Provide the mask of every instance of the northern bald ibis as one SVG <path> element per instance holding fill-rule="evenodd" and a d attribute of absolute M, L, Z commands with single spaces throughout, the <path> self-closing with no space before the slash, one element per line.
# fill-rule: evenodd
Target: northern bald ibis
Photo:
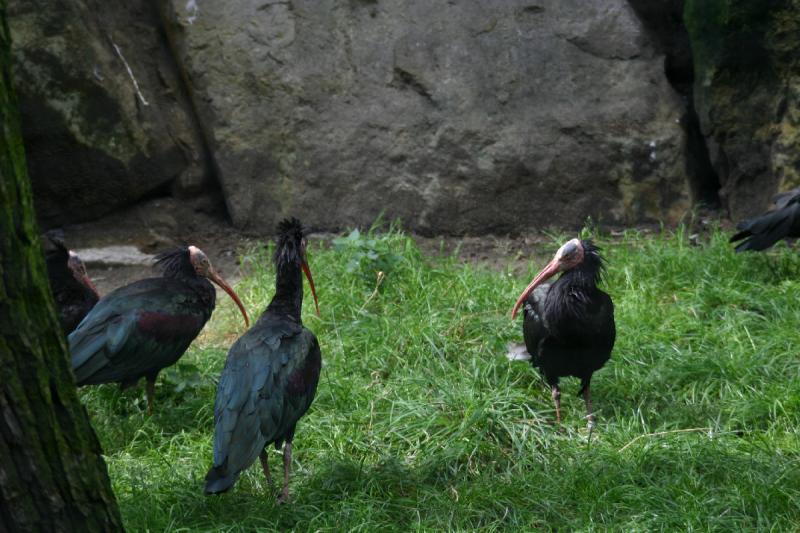
<path fill-rule="evenodd" d="M 272 443 L 277 450 L 285 443 L 283 458 L 284 474 L 283 489 L 279 501 L 284 502 L 289 500 L 288 486 L 293 438 L 297 423 L 311 405 L 315 395 L 321 368 L 321 351 L 315 335 L 303 325 L 301 318 L 303 295 L 302 273 L 306 274 L 318 315 L 319 309 L 313 279 L 306 260 L 306 242 L 300 222 L 295 218 L 279 223 L 274 260 L 276 271 L 276 291 L 270 303 L 255 325 L 231 347 L 218 386 L 214 412 L 215 428 L 213 447 L 213 464 L 205 477 L 205 493 L 210 494 L 224 492 L 233 486 L 241 473 L 259 457 L 267 481 L 272 485 L 268 462 L 267 448 Z"/>
<path fill-rule="evenodd" d="M 745 220 L 739 223 L 737 227 L 738 232 L 730 238 L 730 242 L 742 241 L 736 245 L 736 252 L 749 250 L 760 251 L 769 248 L 779 240 L 789 237 L 800 237 L 800 188 L 796 188 L 789 191 L 776 195 L 773 199 L 776 208 L 757 217 Z"/>
<path fill-rule="evenodd" d="M 239 308 L 247 326 L 250 322 L 240 300 L 233 290 L 215 270 L 206 255 L 196 246 L 187 246 L 156 255 L 156 263 L 162 270 L 162 277 L 143 279 L 113 291 L 99 301 L 68 339 L 72 358 L 72 366 L 78 385 L 119 382 L 123 388 L 134 384 L 145 376 L 148 412 L 152 413 L 155 380 L 161 370 L 173 364 L 182 356 L 210 318 L 216 302 L 216 293 L 210 279 L 229 294 Z"/>
<path fill-rule="evenodd" d="M 524 305 L 523 335 L 532 364 L 537 367 L 550 387 L 556 411 L 557 422 L 561 421 L 559 378 L 573 376 L 581 379 L 580 391 L 585 401 L 590 430 L 594 425 L 594 415 L 591 404 L 590 383 L 593 373 L 602 367 L 610 357 L 616 336 L 613 304 L 610 296 L 598 288 L 604 268 L 604 262 L 599 249 L 589 240 L 572 239 L 559 248 L 555 256 L 524 290 L 516 302 L 512 311 L 512 319 L 516 317 L 519 307 Z M 553 283 L 547 286 L 542 283 L 558 273 L 563 274 Z"/>
<path fill-rule="evenodd" d="M 75 252 L 68 250 L 61 240 L 52 236 L 47 236 L 51 245 L 45 254 L 46 263 L 50 285 L 59 313 L 60 322 L 65 335 L 71 333 L 78 325 L 99 300 L 99 293 L 89 277 L 83 263 Z"/>

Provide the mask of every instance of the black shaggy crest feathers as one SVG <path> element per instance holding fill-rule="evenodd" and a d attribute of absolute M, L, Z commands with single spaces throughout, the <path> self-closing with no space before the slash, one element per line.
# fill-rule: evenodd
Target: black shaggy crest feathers
<path fill-rule="evenodd" d="M 49 243 L 53 246 L 48 248 L 47 255 L 54 254 L 58 254 L 68 256 L 68 250 L 61 236 L 54 232 L 49 232 L 45 235 Z"/>
<path fill-rule="evenodd" d="M 70 290 L 74 292 L 76 288 L 78 293 L 83 292 L 77 288 L 83 286 L 76 283 L 78 283 L 73 272 L 70 268 L 69 261 L 69 251 L 60 237 L 53 234 L 47 234 L 46 236 L 49 242 L 46 246 L 45 256 L 48 274 L 51 285 L 56 290 Z"/>
<path fill-rule="evenodd" d="M 601 249 L 595 245 L 591 239 L 581 241 L 584 251 L 584 257 L 582 262 L 569 272 L 574 282 L 581 285 L 592 286 L 598 285 L 602 280 L 605 270 L 605 260 L 600 253 Z"/>
<path fill-rule="evenodd" d="M 176 277 L 195 276 L 195 270 L 190 261 L 189 250 L 187 246 L 182 246 L 177 248 L 160 253 L 155 256 L 155 266 L 161 270 L 164 277 L 174 278 Z"/>
<path fill-rule="evenodd" d="M 304 238 L 304 231 L 301 222 L 296 218 L 293 217 L 289 219 L 285 219 L 278 224 L 276 244 L 274 259 L 277 269 L 281 270 L 288 266 L 294 265 L 299 266 L 302 260 L 301 249 L 301 244 Z"/>
<path fill-rule="evenodd" d="M 66 266 L 69 258 L 69 252 L 63 241 L 58 237 L 52 234 L 47 234 L 46 236 L 50 244 L 46 250 L 45 255 L 48 266 L 59 264 Z"/>

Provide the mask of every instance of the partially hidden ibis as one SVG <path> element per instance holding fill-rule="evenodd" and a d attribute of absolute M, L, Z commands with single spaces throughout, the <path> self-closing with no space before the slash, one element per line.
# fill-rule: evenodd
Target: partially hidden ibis
<path fill-rule="evenodd" d="M 277 450 L 283 446 L 283 487 L 279 502 L 289 500 L 288 487 L 293 440 L 298 421 L 306 413 L 314 398 L 321 370 L 320 346 L 314 334 L 304 326 L 301 317 L 303 298 L 303 272 L 307 279 L 319 315 L 319 309 L 314 283 L 306 258 L 306 241 L 301 224 L 297 219 L 287 219 L 279 224 L 274 259 L 276 274 L 275 294 L 256 324 L 231 347 L 218 385 L 214 414 L 213 464 L 205 477 L 205 493 L 213 494 L 224 492 L 233 486 L 242 472 L 259 458 L 268 483 L 272 486 L 267 449 L 272 444 Z"/>
<path fill-rule="evenodd" d="M 555 407 L 557 423 L 561 421 L 561 413 L 559 380 L 563 377 L 578 377 L 581 381 L 579 395 L 583 396 L 586 406 L 589 428 L 593 428 L 595 419 L 590 396 L 590 383 L 594 372 L 598 370 L 609 360 L 616 337 L 613 302 L 608 294 L 598 288 L 604 269 L 604 262 L 599 249 L 589 240 L 572 239 L 559 248 L 554 257 L 523 291 L 512 309 L 512 319 L 516 318 L 519 308 L 523 307 L 523 335 L 532 365 L 538 368 L 550 388 Z M 559 273 L 560 277 L 550 285 L 543 282 Z"/>
<path fill-rule="evenodd" d="M 239 308 L 248 327 L 249 320 L 243 305 L 234 291 L 214 269 L 205 253 L 194 245 L 167 251 L 156 256 L 156 265 L 162 269 L 162 277 L 143 279 L 115 290 L 102 298 L 75 330 L 68 336 L 73 371 L 78 385 L 109 383 L 120 383 L 123 388 L 133 385 L 141 378 L 145 377 L 148 412 L 152 413 L 156 377 L 161 370 L 176 363 L 200 332 L 211 316 L 216 304 L 216 292 L 211 280 L 229 294 Z"/>
<path fill-rule="evenodd" d="M 800 188 L 796 188 L 789 191 L 776 195 L 773 199 L 776 208 L 759 216 L 740 222 L 737 227 L 737 233 L 731 237 L 730 242 L 740 241 L 736 246 L 736 252 L 751 250 L 756 251 L 761 251 L 770 247 L 780 240 L 791 237 L 800 237 Z"/>
<path fill-rule="evenodd" d="M 85 266 L 77 254 L 73 251 L 68 249 L 60 239 L 51 236 L 47 237 L 51 245 L 45 252 L 45 258 L 50 286 L 59 314 L 60 323 L 65 334 L 71 333 L 95 305 L 99 299 L 99 293 L 87 273 Z"/>

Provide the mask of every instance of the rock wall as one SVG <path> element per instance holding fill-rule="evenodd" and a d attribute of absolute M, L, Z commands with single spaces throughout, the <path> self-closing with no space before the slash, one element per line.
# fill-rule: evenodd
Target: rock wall
<path fill-rule="evenodd" d="M 150 1 L 108 2 L 101 0 L 9 0 L 9 10 L 15 62 L 15 82 L 21 105 L 23 134 L 39 220 L 46 227 L 95 218 L 176 182 L 182 191 L 206 187 L 208 180 L 207 156 L 192 111 L 160 27 L 157 9 Z"/>
<path fill-rule="evenodd" d="M 426 233 L 477 234 L 553 226 L 576 227 L 589 215 L 601 223 L 676 222 L 689 207 L 684 104 L 665 78 L 665 54 L 626 0 L 469 0 L 388 2 L 383 0 L 135 0 L 123 3 L 94 0 L 11 0 L 11 25 L 17 62 L 16 82 L 22 98 L 25 142 L 40 218 L 46 227 L 93 218 L 157 192 L 199 190 L 220 183 L 233 223 L 252 232 L 271 231 L 279 217 L 295 214 L 317 230 L 369 224 L 382 212 L 386 218 L 400 217 L 407 228 Z"/>
<path fill-rule="evenodd" d="M 269 231 L 280 217 L 295 213 L 314 228 L 329 229 L 372 222 L 376 216 L 401 217 L 407 227 L 427 233 L 486 233 L 552 225 L 577 226 L 589 215 L 604 223 L 632 223 L 661 220 L 674 223 L 688 208 L 682 104 L 665 79 L 663 60 L 626 1 L 534 0 L 446 1 L 317 0 L 196 2 L 164 0 L 162 4 L 168 32 L 204 129 L 234 223 L 245 228 Z"/>
<path fill-rule="evenodd" d="M 800 0 L 686 0 L 684 19 L 690 35 L 695 67 L 695 103 L 714 167 L 718 174 L 722 186 L 720 194 L 732 218 L 739 219 L 763 211 L 775 191 L 800 185 L 800 28 Z"/>

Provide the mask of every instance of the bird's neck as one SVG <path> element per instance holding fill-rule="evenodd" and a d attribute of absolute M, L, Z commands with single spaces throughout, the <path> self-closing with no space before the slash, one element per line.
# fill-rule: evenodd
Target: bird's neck
<path fill-rule="evenodd" d="M 550 309 L 550 315 L 581 316 L 585 305 L 589 304 L 594 298 L 599 290 L 593 278 L 586 273 L 573 270 L 564 273 L 553 285 L 548 292 L 547 305 Z"/>
<path fill-rule="evenodd" d="M 193 275 L 179 276 L 170 276 L 173 278 L 181 281 L 199 296 L 201 302 L 203 302 L 212 312 L 216 304 L 216 290 L 211 282 L 206 278 L 192 274 Z"/>
<path fill-rule="evenodd" d="M 559 284 L 588 293 L 592 293 L 598 290 L 597 285 L 600 279 L 600 272 L 598 268 L 594 268 L 594 265 L 589 265 L 583 264 L 564 273 L 559 280 Z"/>
<path fill-rule="evenodd" d="M 162 275 L 167 278 L 181 279 L 187 281 L 194 279 L 205 279 L 198 276 L 194 268 L 188 259 L 171 264 L 169 267 L 165 268 Z"/>
<path fill-rule="evenodd" d="M 276 291 L 266 311 L 275 314 L 289 316 L 295 319 L 296 321 L 301 322 L 301 316 L 303 297 L 302 275 L 300 268 L 295 265 L 291 265 L 280 270 L 276 277 Z"/>

